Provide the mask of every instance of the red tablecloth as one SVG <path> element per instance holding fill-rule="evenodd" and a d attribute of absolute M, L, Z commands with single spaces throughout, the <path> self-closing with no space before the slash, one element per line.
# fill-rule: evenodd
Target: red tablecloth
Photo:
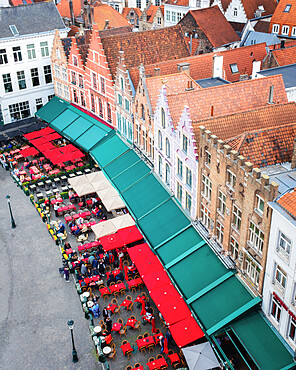
<path fill-rule="evenodd" d="M 126 326 L 130 326 L 130 327 L 134 328 L 136 323 L 137 323 L 137 320 L 135 319 L 128 319 L 126 325 Z"/>
<path fill-rule="evenodd" d="M 127 308 L 131 305 L 132 301 L 130 300 L 126 299 L 119 305 Z"/>
<path fill-rule="evenodd" d="M 131 343 L 127 343 L 120 346 L 120 348 L 122 349 L 124 356 L 126 353 L 126 352 L 130 351 L 134 350 L 133 349 L 130 344 Z"/>
<path fill-rule="evenodd" d="M 122 324 L 118 323 L 114 323 L 112 329 L 112 331 L 120 331 L 121 327 L 122 329 Z"/>
<path fill-rule="evenodd" d="M 31 166 L 29 170 L 31 174 L 34 173 L 34 174 L 38 174 L 40 172 L 38 168 L 35 166 Z"/>
<path fill-rule="evenodd" d="M 111 272 L 112 272 L 114 277 L 115 277 L 121 272 L 120 269 L 115 269 L 117 270 L 114 270 L 110 272 L 106 272 L 107 279 L 109 279 Z"/>
<path fill-rule="evenodd" d="M 102 296 L 106 294 L 110 294 L 110 292 L 108 288 L 106 287 L 99 289 L 99 293 L 100 292 Z"/>
<path fill-rule="evenodd" d="M 150 370 L 159 369 L 163 366 L 167 366 L 168 365 L 165 359 L 163 358 L 159 358 L 161 359 L 156 359 L 156 360 L 152 362 L 148 362 L 146 365 L 148 366 Z"/>
<path fill-rule="evenodd" d="M 125 285 L 123 284 L 125 283 L 118 283 L 120 284 L 110 285 L 109 288 L 111 293 L 118 292 L 122 289 L 126 289 Z"/>
<path fill-rule="evenodd" d="M 175 363 L 179 363 L 180 361 L 179 355 L 176 353 L 172 353 L 174 354 L 168 355 L 168 356 L 172 364 Z"/>
<path fill-rule="evenodd" d="M 137 279 L 127 281 L 127 283 L 130 290 L 132 288 L 130 287 L 137 286 L 143 283 L 142 279 L 141 278 L 137 278 Z"/>
<path fill-rule="evenodd" d="M 76 168 L 74 165 L 71 165 L 64 168 L 68 171 L 69 171 Z"/>
<path fill-rule="evenodd" d="M 144 367 L 142 366 L 138 367 L 136 367 L 131 370 L 144 370 Z"/>
<path fill-rule="evenodd" d="M 155 344 L 153 338 L 153 336 L 151 336 L 141 339 L 136 340 L 136 341 L 138 348 L 145 347 L 149 346 L 151 344 Z"/>
<path fill-rule="evenodd" d="M 112 311 L 110 312 L 114 313 L 114 311 L 118 306 L 114 304 L 110 303 L 107 307 L 107 310 Z"/>
<path fill-rule="evenodd" d="M 63 201 L 63 199 L 61 198 L 57 198 L 59 199 L 51 199 L 50 203 L 52 204 L 50 205 L 54 205 L 56 203 L 62 203 Z"/>
<path fill-rule="evenodd" d="M 72 248 L 70 248 L 66 250 L 66 254 L 68 255 L 73 253 L 73 252 Z"/>

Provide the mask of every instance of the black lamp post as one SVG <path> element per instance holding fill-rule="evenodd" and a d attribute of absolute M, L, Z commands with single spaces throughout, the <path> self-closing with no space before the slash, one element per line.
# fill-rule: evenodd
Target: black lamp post
<path fill-rule="evenodd" d="M 15 220 L 14 220 L 11 208 L 10 197 L 8 194 L 6 197 L 8 204 L 10 214 L 11 220 L 11 222 L 12 228 L 16 228 Z"/>
<path fill-rule="evenodd" d="M 72 354 L 73 358 L 72 359 L 73 363 L 77 363 L 79 361 L 78 358 L 77 353 L 74 342 L 73 331 L 74 321 L 70 319 L 67 323 L 71 332 L 72 344 Z"/>

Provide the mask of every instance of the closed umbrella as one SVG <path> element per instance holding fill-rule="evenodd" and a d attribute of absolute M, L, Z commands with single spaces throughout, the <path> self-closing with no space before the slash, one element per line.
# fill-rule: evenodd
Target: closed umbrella
<path fill-rule="evenodd" d="M 182 350 L 183 352 L 190 370 L 206 370 L 216 368 L 220 368 L 219 362 L 209 342 L 204 343 L 200 344 L 190 347 L 184 348 Z"/>

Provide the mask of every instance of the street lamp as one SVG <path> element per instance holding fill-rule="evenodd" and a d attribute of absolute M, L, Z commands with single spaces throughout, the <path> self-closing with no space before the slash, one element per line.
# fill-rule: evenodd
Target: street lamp
<path fill-rule="evenodd" d="M 12 228 L 16 228 L 15 220 L 14 219 L 12 213 L 10 200 L 10 196 L 8 194 L 6 197 L 8 204 L 10 214 L 11 220 L 11 222 Z"/>
<path fill-rule="evenodd" d="M 73 363 L 77 363 L 79 361 L 78 358 L 77 353 L 74 342 L 73 331 L 74 321 L 70 319 L 67 323 L 71 332 L 72 344 L 72 352 L 73 360 L 72 358 Z"/>

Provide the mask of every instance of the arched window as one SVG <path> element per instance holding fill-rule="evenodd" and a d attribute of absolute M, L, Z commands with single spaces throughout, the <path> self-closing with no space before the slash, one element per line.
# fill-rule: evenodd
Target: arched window
<path fill-rule="evenodd" d="M 161 108 L 161 119 L 162 127 L 165 128 L 165 112 L 163 108 Z"/>
<path fill-rule="evenodd" d="M 162 149 L 162 135 L 160 129 L 158 132 L 158 146 L 161 151 Z"/>
<path fill-rule="evenodd" d="M 159 176 L 162 177 L 162 158 L 159 154 L 158 160 L 158 164 Z"/>
<path fill-rule="evenodd" d="M 236 17 L 237 17 L 238 13 L 238 9 L 236 8 L 234 8 L 233 11 L 233 16 Z"/>
<path fill-rule="evenodd" d="M 108 122 L 112 123 L 110 122 L 112 122 L 111 113 L 111 108 L 109 103 L 107 103 L 107 118 Z"/>
<path fill-rule="evenodd" d="M 145 109 L 143 104 L 141 104 L 141 117 L 144 121 L 145 119 Z"/>
<path fill-rule="evenodd" d="M 166 165 L 165 176 L 165 181 L 168 186 L 170 183 L 170 167 L 167 163 Z"/>
<path fill-rule="evenodd" d="M 170 157 L 170 143 L 167 137 L 166 140 L 166 155 L 169 159 Z"/>

